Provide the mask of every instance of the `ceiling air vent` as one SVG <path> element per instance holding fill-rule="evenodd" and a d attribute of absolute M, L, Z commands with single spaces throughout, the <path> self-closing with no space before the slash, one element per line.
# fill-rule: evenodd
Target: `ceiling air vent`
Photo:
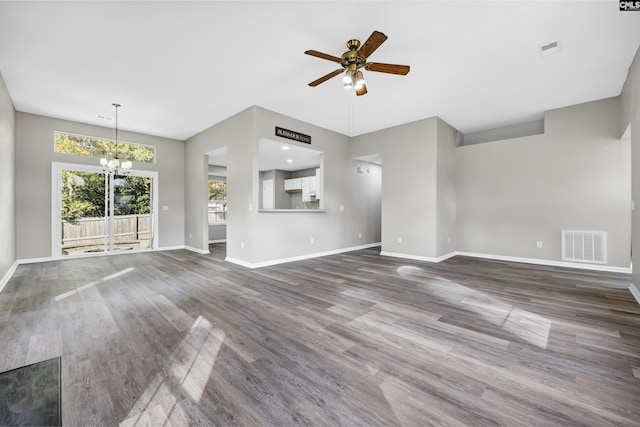
<path fill-rule="evenodd" d="M 596 263 L 606 263 L 607 233 L 604 231 L 582 231 L 562 230 L 562 259 L 565 261 L 589 262 Z"/>

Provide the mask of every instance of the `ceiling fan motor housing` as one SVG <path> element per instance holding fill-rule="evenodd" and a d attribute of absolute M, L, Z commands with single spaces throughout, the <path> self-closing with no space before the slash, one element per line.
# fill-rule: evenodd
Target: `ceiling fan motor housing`
<path fill-rule="evenodd" d="M 341 59 L 341 64 L 345 69 L 354 68 L 349 65 L 355 65 L 357 69 L 365 65 L 366 61 L 365 57 L 358 55 L 358 50 L 361 44 L 359 40 L 353 39 L 347 42 L 348 51 L 342 54 Z"/>

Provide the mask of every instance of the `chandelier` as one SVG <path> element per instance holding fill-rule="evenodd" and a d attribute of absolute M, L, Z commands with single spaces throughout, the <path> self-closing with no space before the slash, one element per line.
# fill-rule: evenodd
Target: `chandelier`
<path fill-rule="evenodd" d="M 121 105 L 117 103 L 112 104 L 115 108 L 115 153 L 112 158 L 110 156 L 114 153 L 111 149 L 111 141 L 109 144 L 109 157 L 100 158 L 100 163 L 104 171 L 108 173 L 112 173 L 116 175 L 128 175 L 132 166 L 132 162 L 128 160 L 120 160 L 118 153 L 118 109 Z"/>

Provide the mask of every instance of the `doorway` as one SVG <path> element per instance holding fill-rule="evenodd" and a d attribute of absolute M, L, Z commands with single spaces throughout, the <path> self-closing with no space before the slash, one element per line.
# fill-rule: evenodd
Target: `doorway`
<path fill-rule="evenodd" d="M 126 176 L 104 172 L 101 167 L 96 166 L 58 163 L 53 162 L 52 167 L 53 204 L 52 215 L 52 258 L 156 249 L 157 223 L 157 172 L 131 171 Z"/>
<path fill-rule="evenodd" d="M 227 147 L 225 146 L 206 153 L 207 160 L 208 186 L 207 215 L 207 219 L 206 238 L 208 242 L 209 253 L 219 255 L 223 260 L 226 256 L 227 223 Z"/>

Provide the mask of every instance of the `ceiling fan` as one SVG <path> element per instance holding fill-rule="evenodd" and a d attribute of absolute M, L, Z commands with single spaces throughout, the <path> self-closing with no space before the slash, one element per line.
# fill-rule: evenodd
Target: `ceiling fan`
<path fill-rule="evenodd" d="M 344 72 L 343 81 L 345 89 L 354 89 L 355 93 L 359 96 L 366 94 L 367 90 L 363 74 L 361 70 L 363 68 L 368 71 L 405 75 L 410 71 L 410 67 L 406 65 L 387 64 L 383 63 L 367 62 L 367 58 L 387 39 L 386 35 L 378 31 L 374 31 L 362 46 L 359 40 L 354 39 L 347 41 L 347 46 L 349 50 L 338 57 L 313 50 L 308 50 L 303 53 L 335 62 L 340 64 L 342 68 L 336 70 L 308 84 L 314 87 Z"/>

